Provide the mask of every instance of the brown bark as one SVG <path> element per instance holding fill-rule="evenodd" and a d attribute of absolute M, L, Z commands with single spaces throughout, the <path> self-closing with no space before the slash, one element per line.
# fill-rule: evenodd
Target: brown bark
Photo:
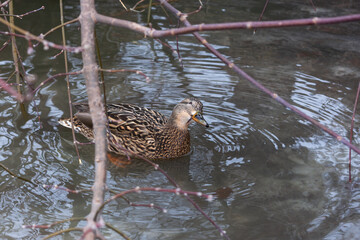
<path fill-rule="evenodd" d="M 87 218 L 88 222 L 86 227 L 84 229 L 84 239 L 93 239 L 101 236 L 98 227 L 103 225 L 103 221 L 100 214 L 95 219 L 95 215 L 97 211 L 104 202 L 104 196 L 106 185 L 106 148 L 107 144 L 106 129 L 106 118 L 103 101 L 101 96 L 98 78 L 98 66 L 96 62 L 94 34 L 95 18 L 96 11 L 95 10 L 94 0 L 80 0 L 81 12 L 80 17 L 81 29 L 83 68 L 83 72 L 86 82 L 87 93 L 91 116 L 93 123 L 93 127 L 95 138 L 95 179 L 93 187 L 93 195 L 91 211 Z"/>

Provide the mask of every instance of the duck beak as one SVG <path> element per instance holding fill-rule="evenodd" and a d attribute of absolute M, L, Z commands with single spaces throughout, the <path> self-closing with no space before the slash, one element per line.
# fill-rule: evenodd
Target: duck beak
<path fill-rule="evenodd" d="M 209 124 L 206 122 L 201 113 L 197 112 L 198 113 L 195 113 L 192 117 L 193 120 L 198 123 L 204 126 L 209 127 Z"/>

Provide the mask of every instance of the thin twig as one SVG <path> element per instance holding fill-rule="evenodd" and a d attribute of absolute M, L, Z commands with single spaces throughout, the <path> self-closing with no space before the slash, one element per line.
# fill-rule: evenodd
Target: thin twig
<path fill-rule="evenodd" d="M 4 164 L 0 163 L 0 167 L 2 168 L 12 176 L 19 179 L 29 183 L 35 186 L 38 185 L 32 182 L 32 181 L 28 179 L 17 175 L 7 168 Z"/>
<path fill-rule="evenodd" d="M 59 49 L 65 49 L 71 52 L 79 53 L 82 49 L 81 47 L 76 47 L 64 46 L 56 44 L 52 42 L 47 41 L 40 37 L 38 37 L 23 29 L 9 22 L 2 18 L 0 18 L 0 23 L 13 28 L 17 31 L 23 34 L 27 39 L 31 40 L 35 40 L 42 43 L 44 47 L 44 48 L 46 51 L 49 47 Z"/>
<path fill-rule="evenodd" d="M 162 192 L 167 193 L 172 193 L 178 195 L 182 195 L 186 196 L 191 195 L 205 198 L 209 201 L 212 201 L 214 197 L 213 196 L 213 195 L 204 194 L 201 192 L 186 191 L 181 189 L 182 188 L 170 189 L 155 187 L 137 187 L 132 189 L 126 190 L 122 192 L 111 197 L 102 204 L 97 212 L 95 216 L 96 217 L 99 212 L 104 208 L 104 206 L 118 198 L 120 198 L 127 194 L 132 193 L 140 193 L 144 191 Z"/>
<path fill-rule="evenodd" d="M 309 0 L 309 1 L 313 8 L 316 13 L 316 8 L 314 3 L 313 0 Z"/>
<path fill-rule="evenodd" d="M 360 92 L 360 80 L 359 82 L 357 91 L 354 105 L 352 118 L 350 131 L 350 135 L 349 140 L 351 144 L 352 142 L 353 134 L 353 130 L 355 118 L 356 111 L 358 103 L 359 96 Z M 349 148 L 349 182 L 351 182 L 352 181 L 351 176 L 351 148 Z"/>
<path fill-rule="evenodd" d="M 44 188 L 49 188 L 58 189 L 71 193 L 77 194 L 79 193 L 93 191 L 90 189 L 86 189 L 74 190 L 64 187 L 56 185 L 48 185 L 44 184 L 43 187 Z"/>
<path fill-rule="evenodd" d="M 140 0 L 131 8 L 129 9 L 132 10 L 136 10 L 134 9 L 138 7 L 137 6 L 141 3 L 145 1 L 144 0 Z"/>
<path fill-rule="evenodd" d="M 9 85 L 7 82 L 0 78 L 0 90 L 2 89 L 6 91 L 17 100 L 17 101 L 21 103 L 24 102 L 24 96 Z M 17 83 L 16 85 L 18 85 Z"/>
<path fill-rule="evenodd" d="M 64 63 L 65 67 L 66 79 L 67 93 L 69 106 L 70 118 L 71 123 L 74 123 L 73 118 L 72 103 L 70 87 L 70 81 L 68 73 L 69 73 L 68 65 L 68 61 L 67 52 L 65 48 L 64 50 L 62 50 L 64 54 Z M 60 4 L 60 20 L 61 24 L 62 40 L 63 46 L 67 45 L 66 44 L 65 28 L 63 12 L 63 0 L 59 0 Z M 76 138 L 74 126 L 76 124 L 71 124 L 72 136 L 75 149 L 78 159 L 79 164 L 81 165 L 82 163 L 77 143 L 78 142 Z"/>
<path fill-rule="evenodd" d="M 9 38 L 6 42 L 5 41 L 0 49 L 0 52 L 6 47 L 8 46 L 11 40 L 11 38 Z"/>
<path fill-rule="evenodd" d="M 359 154 L 360 154 L 360 149 L 352 144 L 346 139 L 312 118 L 297 108 L 286 101 L 277 94 L 273 92 L 268 89 L 245 72 L 219 52 L 202 37 L 197 32 L 193 32 L 193 35 L 211 52 L 227 65 L 229 68 L 234 70 L 238 74 L 243 77 L 253 85 L 263 92 L 265 93 L 278 102 L 291 110 L 297 114 L 325 132 L 329 134 L 333 137 L 338 141 L 344 144 Z M 299 24 L 300 23 L 310 23 L 315 24 L 320 23 L 325 24 L 338 22 L 339 20 L 344 21 L 354 21 L 354 19 L 360 20 L 360 14 L 332 18 L 315 18 L 310 21 L 308 19 L 296 20 L 287 20 L 287 23 Z M 184 25 L 190 29 L 192 26 L 187 19 L 180 11 L 176 9 L 164 0 L 157 0 L 160 2 L 182 21 Z M 259 23 L 253 22 L 255 25 L 262 26 L 268 26 L 270 22 L 271 24 L 276 23 L 278 27 L 283 25 L 279 24 L 279 22 L 284 22 L 286 21 L 271 21 L 267 22 L 263 22 Z M 239 23 L 235 23 L 236 26 L 239 26 Z M 267 23 L 266 25 L 260 25 L 263 23 Z M 249 27 L 252 27 L 251 23 Z"/>
<path fill-rule="evenodd" d="M 10 14 L 0 14 L 0 16 L 3 16 L 16 17 L 20 19 L 24 18 L 23 17 L 33 13 L 37 12 L 41 10 L 43 10 L 46 8 L 43 6 L 39 8 L 26 13 L 19 15 L 13 14 L 12 15 L 10 10 Z"/>
<path fill-rule="evenodd" d="M 16 40 L 15 36 L 11 36 L 12 50 L 12 54 L 15 68 L 16 74 L 17 91 L 18 95 L 22 96 L 20 81 L 19 63 L 18 59 L 17 48 Z M 11 15 L 12 15 L 14 10 L 13 7 L 13 2 L 12 0 L 9 4 L 9 11 Z M 10 16 L 10 22 L 13 26 L 14 24 L 14 17 Z M 12 26 L 8 26 L 10 31 L 10 33 L 14 33 L 14 29 Z M 18 101 L 21 103 L 22 103 L 22 101 Z"/>
<path fill-rule="evenodd" d="M 128 11 L 128 10 L 124 3 L 120 0 L 119 1 L 125 10 Z"/>
<path fill-rule="evenodd" d="M 0 4 L 0 8 L 5 6 L 12 0 L 8 0 L 4 2 L 5 3 Z"/>
<path fill-rule="evenodd" d="M 53 226 L 67 222 L 78 221 L 82 221 L 87 219 L 83 217 L 74 217 L 76 218 L 71 218 L 58 221 L 54 222 L 50 224 L 44 225 L 35 225 L 37 224 L 29 225 L 24 225 L 21 227 L 25 228 L 29 228 L 33 229 L 37 228 L 42 229 L 47 229 L 52 227 Z"/>
<path fill-rule="evenodd" d="M 74 18 L 76 19 L 73 19 L 64 23 L 62 21 L 61 25 L 59 25 L 51 29 L 47 32 L 46 33 L 41 35 L 42 39 L 43 38 L 56 30 L 65 26 L 72 23 L 80 21 L 79 20 L 79 18 Z"/>
<path fill-rule="evenodd" d="M 130 238 L 126 236 L 127 235 L 123 233 L 123 232 L 116 228 L 112 225 L 108 223 L 106 223 L 105 226 L 111 229 L 117 233 L 121 236 L 126 240 L 130 240 Z"/>
<path fill-rule="evenodd" d="M 306 19 L 281 20 L 275 21 L 260 21 L 235 22 L 212 24 L 207 24 L 191 25 L 180 28 L 164 30 L 156 30 L 152 28 L 149 28 L 133 22 L 121 19 L 117 19 L 96 13 L 95 16 L 97 22 L 99 22 L 114 26 L 126 28 L 142 34 L 146 37 L 148 36 L 155 38 L 185 34 L 196 32 L 205 31 L 213 31 L 231 29 L 243 29 L 266 28 L 291 27 L 299 26 L 318 25 L 341 23 L 349 22 L 360 21 L 360 14 L 347 15 L 338 17 L 320 18 L 315 17 Z M 181 14 L 181 12 L 175 9 L 175 16 Z M 186 19 L 187 15 L 181 15 L 183 19 Z M 164 2 L 164 0 L 157 0 L 161 2 Z"/>
<path fill-rule="evenodd" d="M 41 88 L 43 86 L 47 83 L 52 80 L 55 80 L 55 78 L 60 77 L 66 76 L 69 75 L 77 75 L 82 73 L 83 72 L 81 69 L 80 71 L 64 73 L 59 73 L 52 76 L 48 78 L 42 82 L 33 90 L 32 94 L 34 94 L 35 95 Z"/>
<path fill-rule="evenodd" d="M 70 228 L 58 231 L 54 233 L 50 234 L 43 238 L 43 240 L 46 240 L 59 235 L 65 233 L 75 231 L 83 231 L 83 228 L 73 227 L 75 228 Z"/>
<path fill-rule="evenodd" d="M 203 4 L 201 0 L 199 0 L 200 5 L 199 5 L 198 9 L 195 10 L 186 14 L 189 15 L 187 16 L 198 13 L 199 12 L 200 12 L 203 7 Z"/>
<path fill-rule="evenodd" d="M 266 9 L 268 4 L 270 0 L 266 0 L 265 4 L 260 15 L 258 19 L 258 21 L 261 21 Z M 254 35 L 256 32 L 256 27 L 253 32 Z"/>
<path fill-rule="evenodd" d="M 128 155 L 131 155 L 135 157 L 143 160 L 153 166 L 155 170 L 159 171 L 160 172 L 167 178 L 170 183 L 174 185 L 177 189 L 180 189 L 180 187 L 176 182 L 176 181 L 171 178 L 163 169 L 159 167 L 159 165 L 155 163 L 140 155 L 134 153 L 128 150 L 119 144 L 117 144 L 116 147 L 124 152 Z M 225 238 L 229 239 L 224 230 L 202 210 L 200 206 L 193 200 L 188 196 L 186 194 L 185 197 L 201 214 L 212 224 L 216 227 L 220 233 L 220 235 L 225 237 Z M 112 138 L 112 135 L 109 134 L 109 137 Z"/>

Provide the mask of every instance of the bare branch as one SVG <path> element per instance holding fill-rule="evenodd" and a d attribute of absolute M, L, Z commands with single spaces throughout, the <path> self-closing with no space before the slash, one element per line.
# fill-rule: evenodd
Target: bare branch
<path fill-rule="evenodd" d="M 18 92 L 7 83 L 7 82 L 0 78 L 0 90 L 2 89 L 6 91 L 18 101 L 21 103 L 24 101 L 24 98 L 22 94 Z"/>
<path fill-rule="evenodd" d="M 321 129 L 329 134 L 334 137 L 337 141 L 341 142 L 359 154 L 360 154 L 360 149 L 355 146 L 343 137 L 336 133 L 319 122 L 315 120 L 300 110 L 286 101 L 277 94 L 264 87 L 261 83 L 257 81 L 225 57 L 207 42 L 207 40 L 200 36 L 200 34 L 194 31 L 193 35 L 211 52 L 227 65 L 231 69 L 232 69 L 237 73 L 263 92 L 267 94 L 272 98 L 278 102 L 291 110 L 317 127 Z M 342 22 L 351 21 L 356 21 L 360 20 L 360 13 L 355 15 L 351 15 L 340 17 L 318 19 L 320 18 L 313 18 L 311 22 L 309 19 L 291 20 L 287 20 L 288 23 L 296 24 L 297 23 L 307 23 L 307 25 L 320 23 L 325 24 Z M 185 14 L 183 14 L 178 10 L 172 6 L 165 0 L 157 0 L 160 2 L 176 16 L 182 21 L 185 26 L 189 28 L 193 27 L 187 19 Z M 285 25 L 280 24 L 276 21 L 271 21 L 274 28 L 276 23 L 278 27 Z M 266 24 L 263 26 L 270 26 L 268 22 L 261 22 Z M 236 26 L 240 23 L 234 23 Z M 280 21 L 281 23 L 286 22 L 284 21 Z M 261 26 L 260 22 L 259 25 L 256 26 Z"/>
<path fill-rule="evenodd" d="M 135 187 L 135 188 L 127 190 L 113 196 L 104 202 L 97 213 L 98 214 L 99 213 L 101 209 L 103 209 L 105 205 L 113 201 L 118 198 L 120 198 L 127 194 L 132 193 L 140 193 L 143 191 L 163 192 L 168 193 L 174 193 L 172 194 L 187 196 L 192 195 L 194 196 L 206 198 L 206 200 L 211 201 L 214 199 L 213 195 L 204 194 L 201 192 L 195 192 L 182 190 L 181 188 L 171 189 L 167 189 L 155 187 Z"/>
<path fill-rule="evenodd" d="M 0 3 L 0 7 L 3 7 L 7 5 L 11 0 L 8 0 L 3 3 L 1 5 Z"/>
<path fill-rule="evenodd" d="M 96 13 L 95 15 L 96 21 L 114 26 L 126 28 L 135 31 L 144 35 L 144 37 L 151 37 L 156 38 L 168 36 L 172 36 L 186 34 L 195 32 L 206 31 L 213 31 L 231 29 L 244 29 L 265 28 L 288 27 L 302 26 L 313 25 L 319 25 L 360 21 L 360 14 L 356 14 L 336 17 L 322 18 L 295 19 L 291 20 L 263 21 L 232 22 L 226 23 L 210 24 L 188 25 L 184 27 L 175 29 L 161 30 L 155 30 L 127 20 L 117 19 Z M 180 16 L 183 20 L 187 18 L 188 15 L 182 13 L 175 9 L 173 9 L 172 13 L 176 16 Z M 166 2 L 161 0 L 160 2 Z"/>
<path fill-rule="evenodd" d="M 16 17 L 20 19 L 22 19 L 22 17 L 26 16 L 33 13 L 37 12 L 41 10 L 43 10 L 46 8 L 43 6 L 39 8 L 23 14 L 18 15 L 12 14 L 0 14 L 0 16 L 5 16 Z"/>
<path fill-rule="evenodd" d="M 0 18 L 0 23 L 1 23 L 9 27 L 11 27 L 15 30 L 19 32 L 24 35 L 26 39 L 31 40 L 35 40 L 42 43 L 44 47 L 44 49 L 48 49 L 49 47 L 59 49 L 65 49 L 68 51 L 77 53 L 81 51 L 82 50 L 80 47 L 76 47 L 64 46 L 56 44 L 52 42 L 47 41 L 40 37 L 38 37 L 21 28 L 16 26 L 17 25 L 12 24 L 4 19 L 2 18 Z"/>
<path fill-rule="evenodd" d="M 107 121 L 104 109 L 103 101 L 100 92 L 100 88 L 98 80 L 98 67 L 96 63 L 94 32 L 95 21 L 95 7 L 94 0 L 80 0 L 81 12 L 80 16 L 81 30 L 81 34 L 83 53 L 82 51 L 83 65 L 83 73 L 86 80 L 86 85 L 91 116 L 93 124 L 93 129 L 95 137 L 95 179 L 93 187 L 93 196 L 91 210 L 87 218 L 88 222 L 83 232 L 84 239 L 94 239 L 95 236 L 100 236 L 98 229 L 98 227 L 103 220 L 99 214 L 99 210 L 103 203 L 106 186 L 106 152 L 107 146 L 106 125 Z"/>

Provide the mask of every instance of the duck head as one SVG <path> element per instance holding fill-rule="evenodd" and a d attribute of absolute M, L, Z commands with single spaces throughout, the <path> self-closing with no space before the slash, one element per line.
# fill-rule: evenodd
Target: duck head
<path fill-rule="evenodd" d="M 172 114 L 170 117 L 169 122 L 171 124 L 182 130 L 187 129 L 192 120 L 204 126 L 209 127 L 208 123 L 206 121 L 203 117 L 202 112 L 203 114 L 203 104 L 198 100 L 194 98 L 186 98 L 174 107 Z"/>

